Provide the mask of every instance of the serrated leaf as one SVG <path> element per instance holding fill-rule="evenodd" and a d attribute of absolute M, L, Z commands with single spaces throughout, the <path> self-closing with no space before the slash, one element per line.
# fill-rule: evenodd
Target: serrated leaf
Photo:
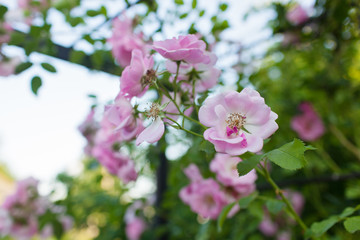
<path fill-rule="evenodd" d="M 351 233 L 355 233 L 356 231 L 360 230 L 360 216 L 354 216 L 349 218 L 344 221 L 344 226 L 347 231 Z"/>
<path fill-rule="evenodd" d="M 42 84 L 42 81 L 40 77 L 38 76 L 34 76 L 31 81 L 31 89 L 34 94 L 37 95 L 38 91 Z"/>
<path fill-rule="evenodd" d="M 337 216 L 333 216 L 329 218 L 319 222 L 316 222 L 312 224 L 310 229 L 311 231 L 311 236 L 313 236 L 318 237 L 322 235 L 334 225 L 337 223 L 339 218 Z"/>
<path fill-rule="evenodd" d="M 273 214 L 277 214 L 278 213 L 282 210 L 285 205 L 285 203 L 283 201 L 275 199 L 270 199 L 268 200 L 267 200 L 265 204 L 266 204 L 267 209 Z"/>
<path fill-rule="evenodd" d="M 238 163 L 237 167 L 239 175 L 239 176 L 243 176 L 250 172 L 251 170 L 255 168 L 256 165 L 260 163 L 260 162 L 263 157 L 263 155 L 253 155 L 253 156 Z"/>
<path fill-rule="evenodd" d="M 271 161 L 281 167 L 285 169 L 292 170 L 294 170 L 302 168 L 306 165 L 306 161 L 304 156 L 304 152 L 307 150 L 303 142 L 298 139 L 293 139 L 295 140 L 291 142 L 284 145 L 279 148 L 266 153 L 266 157 Z"/>
<path fill-rule="evenodd" d="M 193 0 L 192 3 L 192 9 L 195 9 L 197 5 L 197 0 Z"/>
<path fill-rule="evenodd" d="M 221 232 L 223 224 L 227 216 L 230 211 L 234 206 L 237 203 L 235 202 L 232 203 L 224 207 L 218 218 L 217 225 L 218 232 Z"/>
<path fill-rule="evenodd" d="M 42 68 L 49 72 L 54 73 L 58 72 L 57 71 L 56 68 L 52 65 L 48 63 L 41 63 Z"/>
<path fill-rule="evenodd" d="M 239 204 L 241 209 L 243 209 L 247 208 L 250 204 L 252 202 L 257 198 L 258 194 L 258 192 L 254 191 L 256 192 L 254 192 L 247 196 L 242 198 L 238 201 Z"/>
<path fill-rule="evenodd" d="M 26 62 L 19 64 L 15 69 L 15 73 L 18 74 L 26 70 L 32 66 L 33 64 L 30 62 Z"/>

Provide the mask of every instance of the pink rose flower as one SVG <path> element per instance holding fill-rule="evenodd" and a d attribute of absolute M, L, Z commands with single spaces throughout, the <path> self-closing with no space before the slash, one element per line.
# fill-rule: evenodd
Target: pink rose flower
<path fill-rule="evenodd" d="M 134 217 L 133 219 L 126 224 L 126 234 L 129 240 L 136 240 L 140 239 L 141 234 L 143 233 L 146 228 L 146 224 L 145 223 L 142 219 L 138 217 Z"/>
<path fill-rule="evenodd" d="M 210 58 L 205 53 L 206 45 L 204 41 L 200 40 L 194 35 L 188 35 L 184 36 L 180 36 L 177 38 L 168 39 L 163 41 L 157 41 L 153 43 L 153 49 L 159 53 L 165 58 L 175 61 L 184 61 L 190 63 L 210 63 Z"/>
<path fill-rule="evenodd" d="M 201 123 L 210 128 L 204 132 L 204 138 L 214 144 L 215 148 L 217 152 L 226 153 L 233 155 L 240 155 L 248 151 L 257 153 L 263 148 L 263 140 L 272 135 L 278 128 L 278 126 L 275 121 L 278 116 L 266 105 L 264 100 L 257 91 L 245 87 L 240 93 L 233 91 L 225 92 L 206 99 L 199 111 L 199 119 Z"/>
<path fill-rule="evenodd" d="M 210 164 L 210 170 L 216 174 L 217 180 L 223 184 L 224 186 L 231 187 L 238 193 L 242 196 L 246 196 L 255 190 L 256 186 L 255 187 L 255 182 L 257 178 L 256 172 L 253 170 L 247 174 L 243 176 L 239 176 L 237 169 L 237 164 L 242 160 L 238 157 L 232 157 L 227 154 L 221 154 L 219 153 L 215 155 L 215 157 Z"/>
<path fill-rule="evenodd" d="M 109 173 L 115 175 L 120 179 L 126 184 L 131 181 L 135 181 L 137 177 L 137 173 L 133 162 L 130 158 L 125 155 L 119 152 L 115 152 L 110 148 L 109 150 L 108 146 L 97 145 L 93 149 L 92 153 L 95 158 L 99 161 L 101 165 L 105 167 Z"/>
<path fill-rule="evenodd" d="M 286 15 L 287 20 L 294 25 L 299 25 L 305 22 L 309 19 L 309 17 L 307 13 L 303 7 L 298 4 L 297 4 L 289 10 Z"/>
<path fill-rule="evenodd" d="M 302 114 L 294 117 L 291 121 L 291 128 L 295 131 L 296 131 L 300 138 L 305 141 L 314 141 L 321 137 L 324 134 L 325 130 L 324 124 L 319 116 L 315 111 L 312 105 L 308 102 L 303 102 L 305 103 L 300 104 L 299 108 L 302 112 Z"/>
<path fill-rule="evenodd" d="M 104 116 L 110 124 L 113 124 L 114 131 L 115 131 L 121 135 L 121 139 L 127 141 L 131 140 L 143 130 L 142 122 L 139 118 L 135 119 L 134 115 L 134 111 L 132 106 L 130 102 L 123 96 L 120 93 L 116 98 L 114 104 L 107 106 L 105 111 Z"/>
<path fill-rule="evenodd" d="M 127 18 L 125 14 L 121 18 L 117 18 L 113 20 L 113 33 L 112 37 L 107 40 L 112 46 L 112 53 L 114 57 L 121 67 L 125 67 L 129 65 L 132 57 L 132 52 L 135 48 L 144 54 L 148 52 L 148 48 L 143 40 L 143 33 L 135 34 L 133 30 L 133 23 L 132 19 Z"/>
<path fill-rule="evenodd" d="M 159 115 L 160 111 L 160 107 L 157 103 L 153 103 L 150 108 L 149 113 L 149 117 L 152 121 L 152 123 L 147 127 L 137 136 L 136 141 L 136 145 L 140 145 L 143 142 L 154 143 L 160 140 L 163 135 L 165 130 L 165 126 L 163 121 Z"/>
<path fill-rule="evenodd" d="M 186 174 L 192 181 L 188 186 L 181 189 L 179 195 L 183 202 L 189 205 L 193 212 L 197 213 L 203 217 L 206 218 L 216 219 L 222 210 L 222 209 L 228 202 L 226 197 L 224 193 L 220 188 L 218 183 L 212 179 L 202 179 L 199 171 L 196 166 L 192 164 L 186 169 L 184 171 Z"/>
<path fill-rule="evenodd" d="M 135 96 L 140 97 L 145 93 L 148 88 L 150 83 L 156 78 L 155 71 L 151 68 L 153 68 L 154 62 L 152 57 L 145 57 L 141 51 L 137 49 L 132 50 L 131 64 L 125 68 L 120 79 L 120 84 L 121 94 L 129 98 L 131 98 Z"/>

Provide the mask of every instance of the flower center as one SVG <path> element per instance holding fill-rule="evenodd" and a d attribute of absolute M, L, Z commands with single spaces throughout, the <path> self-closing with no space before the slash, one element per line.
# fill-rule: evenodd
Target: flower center
<path fill-rule="evenodd" d="M 149 69 L 145 72 L 147 73 L 143 76 L 142 76 L 141 80 L 141 84 L 144 89 L 147 85 L 148 85 L 152 84 L 155 80 L 156 78 L 156 74 L 155 70 L 151 69 Z"/>
<path fill-rule="evenodd" d="M 239 113 L 229 113 L 226 120 L 227 127 L 226 128 L 227 136 L 231 136 L 233 134 L 238 135 L 240 130 L 246 122 L 246 117 Z"/>
<path fill-rule="evenodd" d="M 148 112 L 148 117 L 154 120 L 156 120 L 156 119 L 158 116 L 160 112 L 160 105 L 156 103 L 152 103 Z"/>

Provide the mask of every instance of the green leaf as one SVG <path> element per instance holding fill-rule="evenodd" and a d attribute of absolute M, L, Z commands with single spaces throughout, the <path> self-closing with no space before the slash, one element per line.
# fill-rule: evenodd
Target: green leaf
<path fill-rule="evenodd" d="M 87 16 L 92 17 L 99 16 L 97 15 L 101 14 L 101 12 L 97 10 L 88 10 L 86 13 Z"/>
<path fill-rule="evenodd" d="M 294 139 L 294 141 L 286 144 L 277 149 L 271 151 L 267 153 L 266 152 L 266 157 L 271 161 L 281 167 L 285 169 L 292 170 L 294 170 L 302 168 L 306 165 L 306 161 L 304 155 L 304 151 L 308 150 L 305 146 L 303 142 L 298 139 Z"/>
<path fill-rule="evenodd" d="M 232 203 L 224 207 L 218 218 L 217 225 L 218 232 L 221 232 L 223 224 L 227 216 L 230 211 L 234 206 L 237 203 L 235 202 Z"/>
<path fill-rule="evenodd" d="M 205 14 L 205 10 L 201 10 L 199 13 L 199 17 L 201 17 Z"/>
<path fill-rule="evenodd" d="M 9 10 L 8 9 L 6 6 L 2 5 L 0 5 L 0 19 L 4 19 L 4 17 L 5 13 Z"/>
<path fill-rule="evenodd" d="M 16 67 L 15 72 L 17 74 L 18 74 L 26 70 L 32 66 L 33 64 L 30 62 L 25 62 L 20 64 Z"/>
<path fill-rule="evenodd" d="M 38 76 L 34 76 L 31 81 L 31 89 L 34 94 L 37 95 L 38 91 L 42 84 L 42 81 L 40 77 Z"/>
<path fill-rule="evenodd" d="M 345 208 L 341 214 L 339 216 L 340 218 L 344 218 L 347 217 L 355 212 L 355 209 L 351 207 L 346 207 L 348 208 Z"/>
<path fill-rule="evenodd" d="M 223 3 L 219 5 L 219 9 L 222 11 L 226 11 L 226 10 L 228 7 L 229 6 L 225 3 Z"/>
<path fill-rule="evenodd" d="M 208 141 L 202 141 L 202 142 L 199 147 L 199 150 L 204 152 L 208 154 L 211 154 L 215 152 L 215 150 L 213 144 L 212 144 Z"/>
<path fill-rule="evenodd" d="M 54 73 L 58 72 L 57 71 L 56 68 L 52 65 L 48 63 L 41 63 L 42 68 L 49 72 Z"/>
<path fill-rule="evenodd" d="M 252 202 L 257 198 L 258 194 L 258 192 L 254 191 L 256 192 L 254 192 L 247 196 L 242 198 L 238 201 L 239 204 L 241 209 L 243 209 L 247 208 L 250 204 Z"/>
<path fill-rule="evenodd" d="M 317 237 L 321 236 L 323 234 L 328 230 L 334 225 L 337 223 L 339 218 L 337 216 L 333 216 L 329 218 L 322 221 L 313 223 L 311 226 L 310 231 L 311 229 L 311 235 Z"/>
<path fill-rule="evenodd" d="M 353 233 L 359 230 L 360 230 L 360 216 L 354 216 L 349 218 L 344 221 L 344 226 L 347 231 L 351 233 Z"/>
<path fill-rule="evenodd" d="M 195 9 L 197 5 L 197 0 L 193 0 L 192 3 L 192 9 Z"/>
<path fill-rule="evenodd" d="M 106 17 L 107 17 L 107 10 L 105 6 L 101 6 L 100 13 Z"/>
<path fill-rule="evenodd" d="M 285 205 L 285 203 L 283 201 L 275 199 L 270 199 L 268 200 L 267 200 L 265 204 L 266 204 L 267 209 L 273 214 L 277 214 L 278 213 L 282 210 Z"/>
<path fill-rule="evenodd" d="M 184 4 L 183 0 L 174 0 L 177 5 L 183 5 Z"/>
<path fill-rule="evenodd" d="M 180 14 L 179 18 L 182 19 L 186 18 L 188 15 L 188 13 L 185 13 L 181 15 Z"/>
<path fill-rule="evenodd" d="M 248 173 L 253 169 L 254 169 L 257 164 L 260 163 L 260 162 L 263 157 L 263 155 L 253 155 L 253 156 L 240 162 L 237 166 L 238 172 L 240 176 L 246 175 Z"/>

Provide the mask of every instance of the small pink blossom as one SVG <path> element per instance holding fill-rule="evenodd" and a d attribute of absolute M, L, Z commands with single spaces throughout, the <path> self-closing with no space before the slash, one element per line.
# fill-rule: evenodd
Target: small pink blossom
<path fill-rule="evenodd" d="M 179 69 L 179 75 L 177 79 L 179 81 L 184 81 L 189 80 L 189 75 L 192 70 L 194 70 L 198 73 L 196 78 L 192 80 L 195 81 L 195 92 L 200 93 L 205 91 L 213 87 L 217 84 L 221 71 L 214 67 L 216 63 L 217 59 L 216 55 L 208 52 L 203 53 L 211 60 L 207 63 L 198 63 L 192 64 L 181 62 Z M 167 70 L 171 73 L 176 74 L 177 68 L 177 64 L 172 61 L 167 61 L 166 66 Z M 192 82 L 183 83 L 184 88 L 188 90 L 192 95 Z"/>
<path fill-rule="evenodd" d="M 259 230 L 265 235 L 268 236 L 274 236 L 278 230 L 278 225 L 274 222 L 272 221 L 270 216 L 268 212 L 265 212 L 263 216 L 263 218 L 259 226 Z"/>
<path fill-rule="evenodd" d="M 135 48 L 144 54 L 148 52 L 146 43 L 144 42 L 142 33 L 136 34 L 134 32 L 133 20 L 127 18 L 125 14 L 120 18 L 113 19 L 113 32 L 112 37 L 107 40 L 112 46 L 112 53 L 114 57 L 121 67 L 125 67 L 129 65 L 132 57 L 132 52 Z"/>
<path fill-rule="evenodd" d="M 224 186 L 231 187 L 238 193 L 242 196 L 246 196 L 255 190 L 256 186 L 255 187 L 255 182 L 257 178 L 256 172 L 253 170 L 247 174 L 243 176 L 239 176 L 237 168 L 237 164 L 242 160 L 238 157 L 231 157 L 231 155 L 218 153 L 215 157 L 210 164 L 210 170 L 216 173 L 217 180 L 223 184 Z"/>
<path fill-rule="evenodd" d="M 210 128 L 204 132 L 204 138 L 214 144 L 215 148 L 217 152 L 226 153 L 233 155 L 240 155 L 248 151 L 257 153 L 263 148 L 263 140 L 272 135 L 278 128 L 278 126 L 275 121 L 278 116 L 266 105 L 264 100 L 257 91 L 245 87 L 240 93 L 233 91 L 228 91 L 206 99 L 199 111 L 199 119 L 201 123 Z"/>
<path fill-rule="evenodd" d="M 134 115 L 134 111 L 132 106 L 130 102 L 123 96 L 120 93 L 116 98 L 114 104 L 107 106 L 105 111 L 104 116 L 110 124 L 113 124 L 114 131 L 119 133 L 121 135 L 121 139 L 127 141 L 131 140 L 143 130 L 142 122 L 139 118 L 135 119 Z"/>
<path fill-rule="evenodd" d="M 138 217 L 134 217 L 131 221 L 127 222 L 126 227 L 126 234 L 129 240 L 136 240 L 140 239 L 141 234 L 143 233 L 146 228 L 146 224 L 145 223 L 142 219 Z"/>
<path fill-rule="evenodd" d="M 212 179 L 202 179 L 201 174 L 199 177 L 199 172 L 195 165 L 191 165 L 183 171 L 190 177 L 192 181 L 189 185 L 185 187 L 180 191 L 179 195 L 183 202 L 184 202 L 190 206 L 193 212 L 197 213 L 203 217 L 206 218 L 216 219 L 220 213 L 223 207 L 228 203 L 226 197 L 224 193 L 220 188 L 218 183 Z"/>
<path fill-rule="evenodd" d="M 136 180 L 137 176 L 137 173 L 133 162 L 130 158 L 123 154 L 115 151 L 107 146 L 98 145 L 93 148 L 92 155 L 99 161 L 101 165 L 105 167 L 109 173 L 114 175 L 121 179 L 126 185 L 128 182 Z"/>
<path fill-rule="evenodd" d="M 154 143 L 160 140 L 163 135 L 165 130 L 165 126 L 163 121 L 159 115 L 161 110 L 159 105 L 157 103 L 153 103 L 150 108 L 149 111 L 149 117 L 152 121 L 152 123 L 147 127 L 137 136 L 136 141 L 136 145 L 140 145 L 143 142 Z"/>
<path fill-rule="evenodd" d="M 180 36 L 177 38 L 168 39 L 163 41 L 157 41 L 153 43 L 153 49 L 159 53 L 165 58 L 175 61 L 184 61 L 190 63 L 210 63 L 210 58 L 205 53 L 206 45 L 204 41 L 200 40 L 194 35 L 188 35 L 184 36 Z"/>
<path fill-rule="evenodd" d="M 299 25 L 305 22 L 309 19 L 309 17 L 307 13 L 303 7 L 298 4 L 297 4 L 289 10 L 286 15 L 287 20 L 294 25 Z"/>
<path fill-rule="evenodd" d="M 300 104 L 299 108 L 302 112 L 302 114 L 294 117 L 291 122 L 291 126 L 293 130 L 297 132 L 300 138 L 305 141 L 314 141 L 321 137 L 324 133 L 325 132 L 325 128 L 323 123 L 321 119 L 314 109 L 310 102 L 305 102 L 301 104 Z"/>
<path fill-rule="evenodd" d="M 131 64 L 125 68 L 120 79 L 120 84 L 121 94 L 129 98 L 131 98 L 135 96 L 140 97 L 145 93 L 148 88 L 150 83 L 154 80 L 155 76 L 155 71 L 152 69 L 154 64 L 153 58 L 144 56 L 142 52 L 137 49 L 132 50 Z"/>

